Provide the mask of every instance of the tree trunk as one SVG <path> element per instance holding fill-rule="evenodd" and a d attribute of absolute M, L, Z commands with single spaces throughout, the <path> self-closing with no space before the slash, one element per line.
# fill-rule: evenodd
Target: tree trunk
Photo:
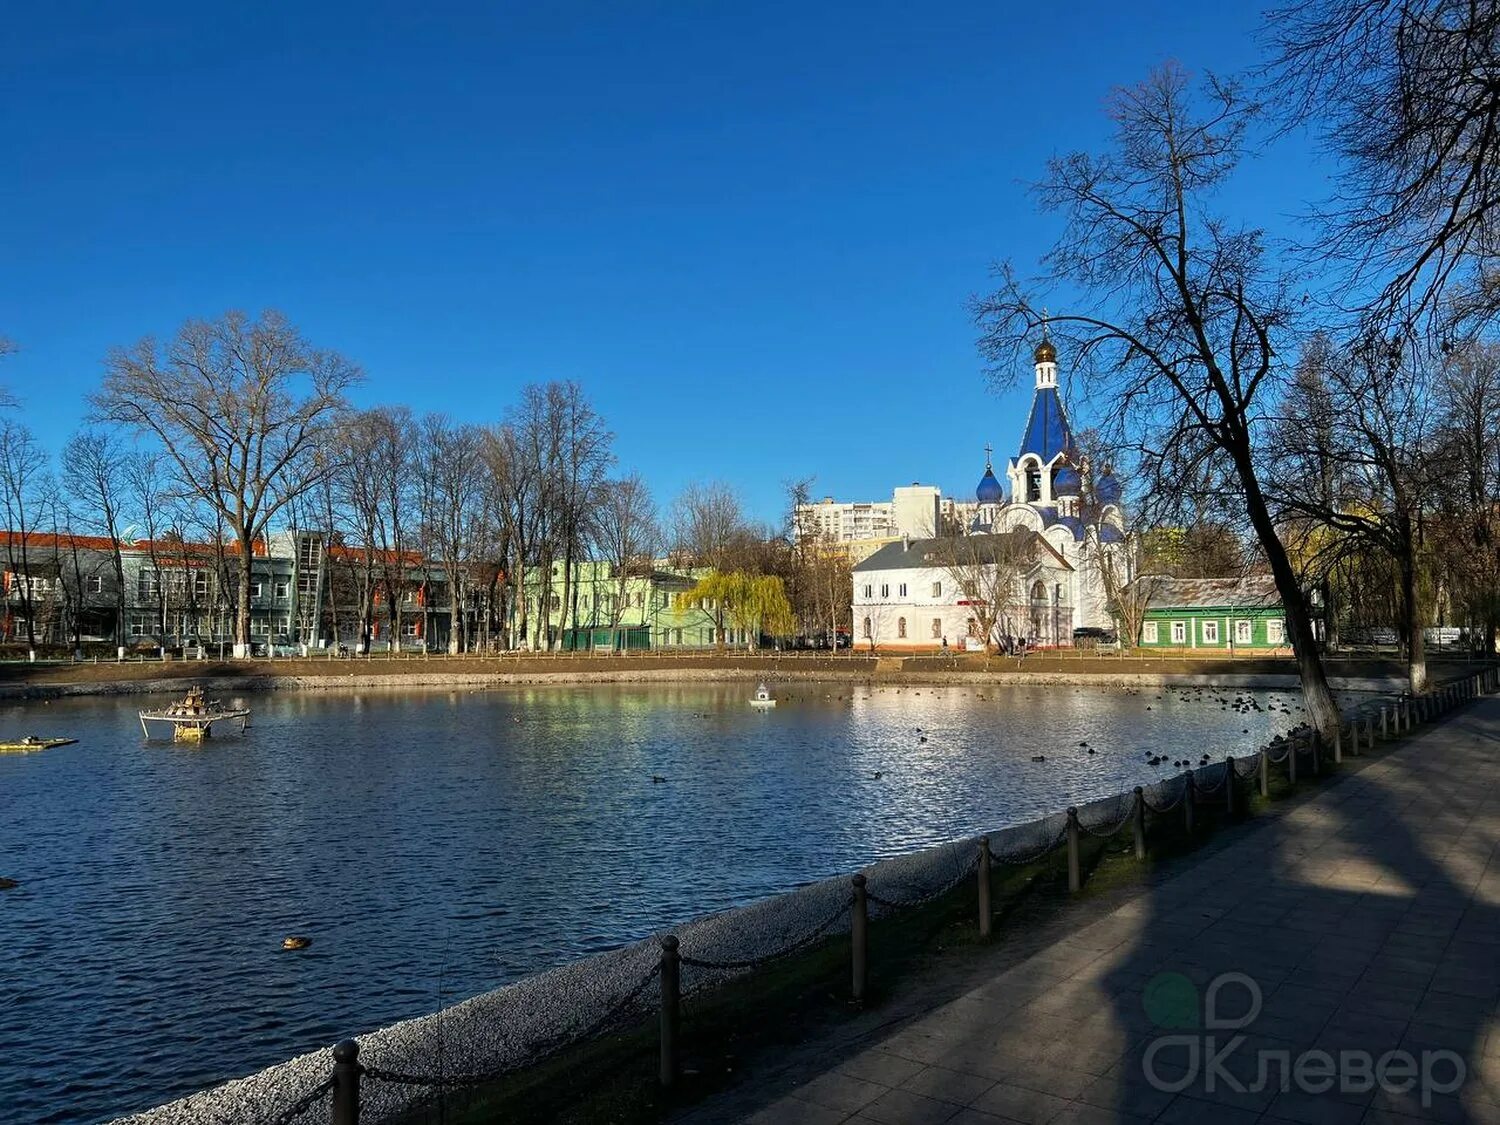
<path fill-rule="evenodd" d="M 122 555 L 117 541 L 113 549 L 113 563 L 116 582 L 115 601 L 116 616 L 115 633 L 116 648 L 126 645 L 127 627 L 127 620 L 125 581 Z"/>
<path fill-rule="evenodd" d="M 569 532 L 564 551 L 564 576 L 562 602 L 560 614 L 558 647 L 561 648 L 567 631 L 573 594 L 573 535 Z M 575 631 L 574 645 L 576 649 L 576 612 L 572 613 Z"/>
<path fill-rule="evenodd" d="M 1425 655 L 1425 636 L 1418 600 L 1416 565 L 1411 550 L 1406 550 L 1401 560 L 1401 591 L 1403 624 L 1406 642 L 1409 689 L 1413 695 L 1426 693 L 1427 688 L 1427 673 Z"/>
<path fill-rule="evenodd" d="M 458 585 L 456 568 L 450 568 L 449 594 L 450 608 L 450 635 L 448 643 L 448 650 L 450 654 L 457 654 L 463 650 L 460 633 L 460 591 Z"/>
<path fill-rule="evenodd" d="M 252 568 L 252 537 L 242 533 L 238 538 L 240 561 L 238 581 L 238 604 L 236 609 L 234 655 L 239 659 L 250 656 L 250 592 Z M 159 566 L 157 574 L 159 588 L 165 590 Z"/>
<path fill-rule="evenodd" d="M 1341 713 L 1329 687 L 1317 643 L 1311 613 L 1294 569 L 1278 535 L 1254 470 L 1246 441 L 1233 450 L 1235 464 L 1244 489 L 1248 515 L 1268 561 L 1286 616 L 1287 635 L 1291 642 L 1298 669 L 1306 711 L 1312 724 L 1324 739 L 1333 739 L 1341 726 Z"/>

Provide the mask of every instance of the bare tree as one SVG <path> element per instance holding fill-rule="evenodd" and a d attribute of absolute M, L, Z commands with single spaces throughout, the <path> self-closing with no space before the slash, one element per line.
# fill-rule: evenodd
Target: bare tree
<path fill-rule="evenodd" d="M 404 628 L 404 604 L 411 589 L 412 527 L 416 522 L 416 425 L 409 409 L 403 405 L 369 412 L 369 421 L 373 427 L 372 460 L 366 468 L 373 480 L 375 555 L 380 571 L 379 589 L 385 600 L 388 626 L 387 645 L 393 651 L 399 649 Z"/>
<path fill-rule="evenodd" d="M 619 626 L 626 602 L 628 578 L 633 573 L 649 572 L 660 537 L 655 506 L 648 487 L 638 473 L 631 473 L 623 477 L 605 482 L 599 490 L 597 503 L 593 515 L 594 541 L 604 561 L 609 562 L 614 590 L 609 623 L 612 628 Z"/>
<path fill-rule="evenodd" d="M 1293 324 L 1286 277 L 1268 265 L 1262 232 L 1237 227 L 1207 209 L 1208 200 L 1229 178 L 1246 147 L 1246 132 L 1258 109 L 1232 84 L 1210 79 L 1197 99 L 1184 72 L 1168 65 L 1135 87 L 1117 91 L 1110 104 L 1117 135 L 1111 151 L 1102 157 L 1080 154 L 1054 159 L 1038 191 L 1045 207 L 1064 213 L 1064 233 L 1047 258 L 1044 284 L 1069 285 L 1099 312 L 1050 318 L 1073 345 L 1072 355 L 1095 375 L 1100 400 L 1110 404 L 1113 425 L 1151 434 L 1144 460 L 1173 447 L 1226 463 L 1282 598 L 1309 716 L 1330 738 L 1341 718 L 1325 676 L 1309 604 L 1278 532 L 1257 471 L 1255 431 L 1258 403 L 1275 389 L 1280 343 Z M 1006 270 L 1000 290 L 976 304 L 982 347 L 1002 379 L 1015 370 L 1014 359 L 1045 322 L 1029 292 Z"/>
<path fill-rule="evenodd" d="M 740 499 L 730 486 L 721 482 L 690 484 L 673 502 L 670 518 L 670 533 L 674 560 L 677 565 L 692 568 L 707 568 L 715 573 L 727 574 L 735 570 L 744 553 L 747 540 L 752 538 Z M 723 604 L 715 601 L 708 611 L 713 623 L 715 643 L 723 644 L 725 617 Z"/>
<path fill-rule="evenodd" d="M 1023 529 L 997 534 L 982 534 L 941 537 L 930 541 L 930 559 L 947 573 L 961 594 L 973 623 L 971 635 L 981 640 L 987 649 L 995 645 L 1002 634 L 1022 635 L 1031 629 L 1027 609 L 1026 578 L 1043 553 L 1037 533 Z"/>
<path fill-rule="evenodd" d="M 28 649 L 34 652 L 36 645 L 36 576 L 33 571 L 35 545 L 33 539 L 39 528 L 46 526 L 46 456 L 27 427 L 18 421 L 3 418 L 0 422 L 0 505 L 3 509 L 7 534 L 5 540 L 7 569 L 11 580 L 5 591 L 7 598 L 15 593 L 24 617 Z"/>
<path fill-rule="evenodd" d="M 105 428 L 83 429 L 71 438 L 64 450 L 62 459 L 63 479 L 67 491 L 75 500 L 75 509 L 84 528 L 110 540 L 110 560 L 114 581 L 115 621 L 115 644 L 124 645 L 126 622 L 126 587 L 121 547 L 125 513 L 128 505 L 126 471 L 129 454 L 116 434 Z"/>
<path fill-rule="evenodd" d="M 1318 248 L 1319 267 L 1326 272 L 1331 260 L 1348 265 L 1346 298 L 1378 325 L 1471 319 L 1489 322 L 1500 309 L 1500 87 L 1500 6 L 1466 0 L 1304 0 L 1272 13 L 1267 22 L 1276 52 L 1270 84 L 1296 121 L 1318 127 L 1342 158 L 1340 193 L 1324 214 L 1324 236 Z"/>
<path fill-rule="evenodd" d="M 1439 372 L 1437 398 L 1439 406 L 1432 471 L 1447 486 L 1433 490 L 1440 517 L 1433 528 L 1439 544 L 1438 560 L 1446 583 L 1457 597 L 1475 635 L 1483 637 L 1482 651 L 1493 655 L 1500 630 L 1500 592 L 1494 577 L 1500 570 L 1500 345 L 1491 343 L 1468 346 L 1450 354 Z"/>
<path fill-rule="evenodd" d="M 1421 355 L 1397 341 L 1368 337 L 1303 369 L 1285 403 L 1279 441 L 1271 444 L 1270 496 L 1282 519 L 1297 517 L 1321 539 L 1319 551 L 1306 553 L 1319 564 L 1371 550 L 1388 556 L 1398 580 L 1397 603 L 1412 692 L 1424 692 L 1427 684 L 1424 644 L 1425 610 L 1422 551 L 1425 506 L 1432 492 L 1427 453 L 1431 425 L 1426 366 Z"/>
<path fill-rule="evenodd" d="M 475 426 L 455 425 L 441 415 L 429 415 L 423 424 L 422 477 L 425 481 L 424 540 L 439 560 L 448 580 L 450 627 L 448 650 L 455 653 L 469 648 L 464 609 L 468 593 L 467 580 L 476 547 L 481 487 L 483 432 Z"/>
<path fill-rule="evenodd" d="M 109 354 L 103 386 L 93 399 L 99 418 L 125 424 L 158 440 L 174 466 L 182 488 L 195 495 L 223 518 L 238 548 L 238 598 L 235 626 L 235 655 L 249 654 L 252 546 L 295 495 L 318 479 L 319 472 L 307 462 L 333 431 L 333 424 L 344 405 L 344 393 L 359 377 L 358 369 L 336 353 L 313 348 L 281 314 L 269 310 L 254 322 L 240 312 L 229 312 L 216 321 L 189 321 L 164 349 L 151 338 Z"/>
<path fill-rule="evenodd" d="M 556 527 L 563 554 L 563 582 L 561 631 L 566 632 L 570 617 L 577 626 L 575 562 L 584 555 L 590 511 L 614 458 L 611 449 L 613 436 L 575 382 L 549 384 L 546 388 L 549 412 L 556 415 L 555 429 L 560 436 L 557 446 L 559 457 L 553 494 L 557 508 Z"/>

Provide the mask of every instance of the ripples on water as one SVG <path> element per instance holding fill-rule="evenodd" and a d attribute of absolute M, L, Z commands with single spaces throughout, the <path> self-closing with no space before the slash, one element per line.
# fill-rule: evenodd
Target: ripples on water
<path fill-rule="evenodd" d="M 1293 722 L 1294 695 L 1254 693 L 1279 709 L 1242 715 L 1219 704 L 1236 693 L 1022 687 L 896 689 L 800 684 L 785 688 L 777 711 L 753 712 L 744 685 L 552 688 L 450 693 L 313 694 L 248 697 L 254 726 L 194 748 L 141 740 L 134 700 L 89 699 L 0 708 L 0 733 L 78 736 L 80 745 L 0 758 L 0 874 L 22 882 L 0 898 L 0 1115 L 7 1120 L 92 1121 L 136 1110 L 677 923 L 933 843 L 1026 820 L 1174 772 L 1144 764 L 1148 747 L 1171 757 L 1248 752 Z M 309 934 L 311 949 L 283 954 L 282 936 Z"/>

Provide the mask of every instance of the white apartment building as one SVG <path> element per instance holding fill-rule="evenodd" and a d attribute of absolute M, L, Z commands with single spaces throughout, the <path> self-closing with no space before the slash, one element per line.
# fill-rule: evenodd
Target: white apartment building
<path fill-rule="evenodd" d="M 844 542 L 892 537 L 892 505 L 888 502 L 835 502 L 832 497 L 825 497 L 821 502 L 798 505 L 796 516 L 796 530 L 799 535 L 811 535 L 821 539 Z"/>
<path fill-rule="evenodd" d="M 894 489 L 891 501 L 863 502 L 838 502 L 827 496 L 821 502 L 799 505 L 796 514 L 796 530 L 799 535 L 811 535 L 836 542 L 848 542 L 889 539 L 905 535 L 915 538 L 926 538 L 940 533 L 954 519 L 958 508 L 972 508 L 944 497 L 936 486 L 914 483 Z"/>

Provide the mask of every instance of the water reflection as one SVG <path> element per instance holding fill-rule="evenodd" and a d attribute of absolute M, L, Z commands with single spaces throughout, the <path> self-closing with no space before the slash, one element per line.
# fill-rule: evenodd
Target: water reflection
<path fill-rule="evenodd" d="M 1145 764 L 1148 749 L 1172 758 L 1247 752 L 1293 722 L 1293 697 L 1260 694 L 1248 715 L 1230 705 L 1237 693 L 1049 688 L 906 688 L 799 684 L 782 688 L 775 712 L 749 709 L 745 685 L 512 689 L 493 692 L 301 694 L 245 698 L 255 710 L 252 729 L 196 748 L 141 742 L 134 701 L 98 699 L 0 708 L 0 732 L 66 733 L 80 745 L 0 760 L 0 873 L 23 883 L 0 897 L 0 944 L 11 964 L 0 980 L 0 1102 L 15 1120 L 91 1120 L 141 1107 L 630 939 L 678 921 L 956 836 L 1028 819 L 1172 772 Z M 278 948 L 287 933 L 312 935 L 313 947 L 293 955 Z"/>

